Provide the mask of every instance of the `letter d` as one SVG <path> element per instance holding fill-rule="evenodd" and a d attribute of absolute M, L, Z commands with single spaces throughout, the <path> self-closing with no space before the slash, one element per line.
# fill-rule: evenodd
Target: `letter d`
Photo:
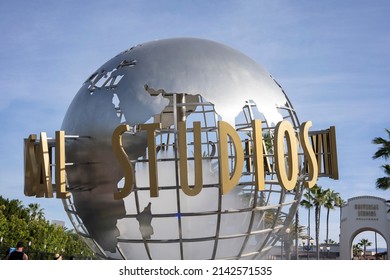
<path fill-rule="evenodd" d="M 219 121 L 218 124 L 219 146 L 218 144 L 219 159 L 220 181 L 221 186 L 222 194 L 223 195 L 231 191 L 234 187 L 238 185 L 241 176 L 244 163 L 244 154 L 240 139 L 238 134 L 234 128 L 228 123 L 223 121 Z M 235 160 L 234 169 L 230 177 L 229 167 L 228 136 L 231 140 L 234 148 Z"/>

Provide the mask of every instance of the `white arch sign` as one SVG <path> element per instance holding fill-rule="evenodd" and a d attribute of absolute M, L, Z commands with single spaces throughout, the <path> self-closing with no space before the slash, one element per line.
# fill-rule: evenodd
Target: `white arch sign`
<path fill-rule="evenodd" d="M 351 249 L 353 240 L 358 234 L 364 231 L 373 231 L 382 235 L 386 242 L 387 246 L 387 254 L 389 257 L 390 239 L 390 212 L 388 212 L 390 208 L 385 199 L 372 196 L 361 196 L 348 199 L 347 203 L 341 210 L 340 233 L 340 259 L 345 260 L 350 260 L 352 257 Z"/>

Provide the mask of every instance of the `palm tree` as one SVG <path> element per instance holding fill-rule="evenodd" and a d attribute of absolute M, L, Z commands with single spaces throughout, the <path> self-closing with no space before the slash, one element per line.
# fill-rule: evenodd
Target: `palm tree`
<path fill-rule="evenodd" d="M 307 191 L 304 196 L 309 200 L 304 200 L 300 203 L 308 206 L 305 207 L 310 207 L 311 204 L 313 208 L 314 206 L 315 214 L 315 231 L 316 249 L 317 259 L 321 258 L 320 257 L 319 241 L 320 223 L 320 219 L 321 209 L 323 205 L 324 205 L 326 200 L 325 192 L 320 186 L 316 185 Z"/>
<path fill-rule="evenodd" d="M 335 207 L 341 207 L 339 208 L 343 207 L 346 203 L 347 202 L 340 197 L 342 196 L 336 196 L 335 201 Z"/>
<path fill-rule="evenodd" d="M 294 232 L 300 234 L 295 234 L 295 247 L 294 249 L 296 258 L 298 261 L 299 253 L 299 238 L 301 238 L 303 233 L 304 227 L 305 226 L 300 225 L 300 219 L 299 208 L 298 206 L 295 215 L 295 227 Z M 298 184 L 297 184 L 295 188 L 296 192 L 298 193 L 302 193 L 303 191 L 303 186 Z"/>
<path fill-rule="evenodd" d="M 44 209 L 40 207 L 41 206 L 37 203 L 30 203 L 28 206 L 27 211 L 29 212 L 31 219 L 32 220 L 39 219 L 37 220 L 42 220 L 44 217 L 44 213 L 43 211 Z"/>
<path fill-rule="evenodd" d="M 298 246 L 300 245 L 298 243 L 300 235 L 302 235 L 304 227 L 299 225 L 299 209 L 297 209 L 295 216 L 295 225 L 294 232 L 296 233 L 295 236 L 295 246 L 294 250 L 295 252 L 296 258 L 298 261 L 299 250 Z"/>
<path fill-rule="evenodd" d="M 372 241 L 371 243 L 368 239 L 361 239 L 359 243 L 360 246 L 363 246 L 363 255 L 365 260 L 366 258 L 366 250 L 367 246 L 371 246 L 372 245 Z"/>
<path fill-rule="evenodd" d="M 321 209 L 325 202 L 326 196 L 325 197 L 325 192 L 320 186 L 316 186 L 312 188 L 313 192 L 313 198 L 314 198 L 313 202 L 315 210 L 315 222 L 316 226 L 315 230 L 316 238 L 316 247 L 317 259 L 320 259 L 319 240 L 320 227 L 320 223 Z"/>
<path fill-rule="evenodd" d="M 330 189 L 327 189 L 325 192 L 325 201 L 324 206 L 327 210 L 326 223 L 326 246 L 328 246 L 329 234 L 329 224 L 330 210 L 334 210 L 338 205 L 338 204 L 341 199 L 339 193 L 336 192 Z"/>
<path fill-rule="evenodd" d="M 301 200 L 300 205 L 307 209 L 308 211 L 308 225 L 307 230 L 308 228 L 307 235 L 307 241 L 309 245 L 309 239 L 311 235 L 310 221 L 311 219 L 310 210 L 313 206 L 313 204 L 311 202 L 310 190 L 308 189 L 304 195 L 303 194 L 304 198 L 305 199 Z M 309 258 L 309 255 L 306 256 Z"/>
<path fill-rule="evenodd" d="M 388 160 L 390 156 L 390 141 L 383 139 L 385 138 L 379 137 L 377 137 L 372 140 L 372 144 L 380 145 L 380 146 L 373 156 L 373 159 L 383 158 L 384 160 Z M 384 170 L 384 171 L 387 176 L 379 178 L 376 181 L 376 188 L 379 189 L 386 190 L 390 188 L 390 166 L 389 164 L 385 164 L 381 166 Z M 389 140 L 390 138 L 390 130 L 386 129 L 385 129 L 388 134 Z"/>
<path fill-rule="evenodd" d="M 358 244 L 354 244 L 353 247 L 353 257 L 357 257 L 361 254 L 362 250 L 359 243 Z"/>

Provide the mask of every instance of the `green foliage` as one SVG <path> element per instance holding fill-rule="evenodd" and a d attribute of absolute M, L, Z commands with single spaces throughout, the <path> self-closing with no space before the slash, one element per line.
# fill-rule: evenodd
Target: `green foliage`
<path fill-rule="evenodd" d="M 57 252 L 62 255 L 64 259 L 72 257 L 80 259 L 90 258 L 94 257 L 93 253 L 83 241 L 79 235 L 60 226 L 50 224 L 44 217 L 43 209 L 37 204 L 30 204 L 25 208 L 20 200 L 9 200 L 0 196 L 0 259 L 5 258 L 6 250 L 11 247 L 14 247 L 18 241 L 23 241 L 25 245 L 25 251 L 28 255 L 30 259 L 52 259 Z"/>
<path fill-rule="evenodd" d="M 321 208 L 324 206 L 327 210 L 326 233 L 326 240 L 330 239 L 329 238 L 329 220 L 330 210 L 332 210 L 336 207 L 342 207 L 345 203 L 338 193 L 330 189 L 324 189 L 320 186 L 316 185 L 314 187 L 308 190 L 304 195 L 304 199 L 299 203 L 304 207 L 308 209 L 314 208 L 315 212 L 315 223 L 316 245 L 317 243 L 316 250 L 318 260 L 319 258 L 319 245 L 320 219 Z"/>
<path fill-rule="evenodd" d="M 377 137 L 372 140 L 373 145 L 374 144 L 379 145 L 378 149 L 375 153 L 372 159 L 376 159 L 381 158 L 387 161 L 389 159 L 390 155 L 390 141 L 387 140 L 381 137 Z M 383 169 L 386 176 L 384 177 L 378 178 L 376 181 L 376 188 L 379 189 L 386 190 L 390 188 L 390 166 L 389 164 L 385 164 L 381 166 Z M 389 140 L 390 138 L 390 130 L 386 129 L 385 129 L 388 135 Z"/>
<path fill-rule="evenodd" d="M 361 246 L 358 242 L 358 244 L 354 244 L 353 247 L 353 255 L 354 257 L 358 257 L 360 256 L 362 252 Z"/>
<path fill-rule="evenodd" d="M 366 248 L 372 245 L 372 241 L 371 243 L 368 239 L 363 239 L 365 238 L 361 239 L 359 243 L 357 244 L 361 247 L 363 247 L 363 256 L 365 260 L 366 257 Z"/>

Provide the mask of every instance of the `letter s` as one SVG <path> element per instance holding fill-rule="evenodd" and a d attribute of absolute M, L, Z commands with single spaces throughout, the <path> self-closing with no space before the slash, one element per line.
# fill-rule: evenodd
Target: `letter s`
<path fill-rule="evenodd" d="M 122 143 L 122 134 L 125 132 L 130 130 L 129 126 L 125 124 L 120 124 L 114 131 L 112 137 L 112 146 L 114 153 L 118 159 L 121 166 L 124 172 L 124 176 L 125 180 L 123 188 L 114 194 L 114 199 L 117 200 L 123 199 L 131 193 L 133 189 L 134 177 L 133 178 L 134 171 L 133 173 L 133 168 L 127 155 L 123 148 Z"/>
<path fill-rule="evenodd" d="M 318 167 L 315 153 L 311 144 L 309 139 L 308 134 L 309 127 L 313 126 L 311 121 L 307 121 L 307 122 L 302 123 L 300 129 L 300 136 L 302 145 L 304 152 L 305 158 L 307 159 L 308 169 L 308 174 L 309 176 L 308 181 L 305 181 L 304 184 L 305 187 L 311 188 L 316 184 L 318 176 Z"/>

